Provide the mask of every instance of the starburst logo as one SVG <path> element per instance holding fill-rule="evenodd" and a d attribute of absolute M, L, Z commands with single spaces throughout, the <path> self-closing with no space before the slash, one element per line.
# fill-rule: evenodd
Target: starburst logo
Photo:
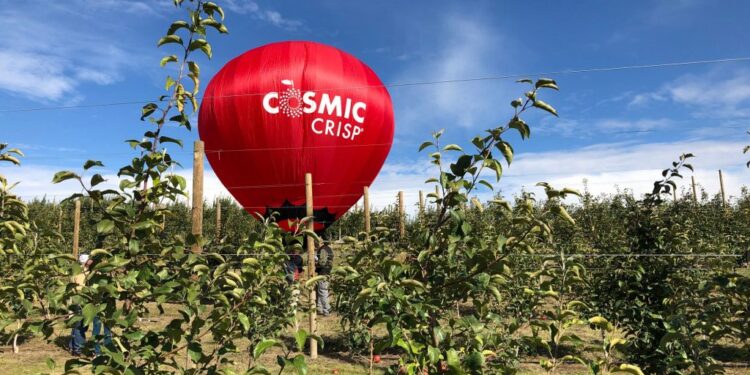
<path fill-rule="evenodd" d="M 289 86 L 286 90 L 282 92 L 279 98 L 279 108 L 283 113 L 292 118 L 296 118 L 301 116 L 303 112 L 302 105 L 302 98 L 301 91 L 293 86 L 295 85 L 292 80 L 283 80 L 280 82 L 284 85 Z"/>

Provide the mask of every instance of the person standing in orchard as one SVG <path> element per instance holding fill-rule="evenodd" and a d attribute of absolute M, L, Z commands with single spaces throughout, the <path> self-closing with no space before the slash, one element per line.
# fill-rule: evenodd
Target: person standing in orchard
<path fill-rule="evenodd" d="M 296 244 L 287 245 L 287 254 L 288 258 L 284 266 L 285 273 L 287 282 L 291 285 L 295 282 L 298 281 L 301 274 L 304 270 L 303 262 L 302 258 L 299 254 L 298 247 Z"/>
<path fill-rule="evenodd" d="M 81 355 L 86 342 L 85 334 L 88 327 L 84 323 L 83 316 L 82 318 L 73 325 L 71 333 L 71 338 L 69 344 L 69 349 L 72 355 L 77 356 Z M 88 253 L 81 253 L 78 259 L 81 266 L 81 272 L 73 276 L 71 281 L 76 285 L 76 290 L 80 291 L 86 284 L 92 262 Z M 95 316 L 92 322 L 92 335 L 95 339 L 102 332 L 102 323 L 98 316 Z M 104 341 L 104 345 L 110 345 L 112 342 L 111 330 L 105 326 L 103 327 Z M 76 304 L 71 307 L 73 314 L 78 315 L 82 315 L 82 306 Z M 98 339 L 95 343 L 95 355 L 99 355 L 101 351 Z"/>
<path fill-rule="evenodd" d="M 321 246 L 317 249 L 315 258 L 316 260 L 316 274 L 324 276 L 330 275 L 333 266 L 334 256 L 333 250 L 327 242 L 322 242 Z M 329 281 L 325 279 L 317 282 L 317 287 L 316 300 L 318 313 L 324 316 L 328 316 L 330 314 L 329 291 Z"/>

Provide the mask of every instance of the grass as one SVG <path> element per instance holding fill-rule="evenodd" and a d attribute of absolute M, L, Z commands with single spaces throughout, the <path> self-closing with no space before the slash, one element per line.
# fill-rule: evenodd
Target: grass
<path fill-rule="evenodd" d="M 69 338 L 69 331 L 58 327 L 54 341 L 50 344 L 39 338 L 30 338 L 22 343 L 20 353 L 13 354 L 10 347 L 0 347 L 0 375 L 33 374 L 45 373 L 60 374 L 65 362 L 71 358 L 66 349 Z M 346 351 L 344 343 L 345 337 L 335 313 L 327 317 L 317 316 L 318 332 L 324 339 L 326 346 L 319 349 L 319 358 L 315 360 L 307 360 L 310 374 L 368 374 L 368 359 L 366 355 L 353 354 Z M 750 374 L 750 369 L 746 365 L 750 360 L 750 353 L 737 343 L 721 342 L 713 356 L 727 365 L 727 375 Z M 587 327 L 579 327 L 575 333 L 586 343 L 572 350 L 588 360 L 602 356 L 600 351 L 601 340 L 597 333 Z M 171 319 L 179 314 L 174 306 L 166 305 L 164 315 L 156 314 L 142 324 L 155 328 L 166 325 Z M 519 374 L 533 375 L 545 373 L 539 365 L 540 356 L 530 356 L 521 359 Z M 394 354 L 382 354 L 382 362 L 374 366 L 374 374 L 383 374 L 388 367 L 398 363 L 398 357 Z M 276 374 L 279 370 L 275 358 L 282 351 L 270 349 L 259 361 Z M 578 363 L 566 363 L 558 368 L 556 374 L 585 374 L 588 370 Z M 232 358 L 236 364 L 236 370 L 245 371 L 249 354 L 244 352 L 236 354 Z M 283 337 L 289 348 L 294 347 L 293 331 L 290 329 Z M 57 364 L 55 370 L 51 371 L 46 364 L 50 358 Z M 307 317 L 300 314 L 300 327 L 306 328 Z M 750 269 L 744 268 L 739 271 L 750 277 Z M 247 347 L 247 341 L 240 341 L 239 347 Z M 204 346 L 211 346 L 210 342 L 203 341 Z M 294 374 L 291 369 L 283 374 Z M 384 335 L 385 331 L 375 333 Z M 183 359 L 186 354 L 179 354 Z"/>
<path fill-rule="evenodd" d="M 71 358 L 66 349 L 69 332 L 63 329 L 57 329 L 55 339 L 50 343 L 38 338 L 30 338 L 22 342 L 19 354 L 13 354 L 10 347 L 0 347 L 0 375 L 12 375 L 45 373 L 58 374 L 62 372 L 65 361 Z M 319 358 L 315 360 L 308 359 L 309 374 L 368 374 L 368 357 L 361 355 L 354 355 L 346 351 L 343 344 L 345 337 L 340 327 L 338 317 L 333 314 L 327 317 L 318 316 L 318 331 L 324 339 L 327 345 L 319 350 Z M 596 358 L 600 340 L 596 332 L 582 326 L 576 333 L 587 343 L 579 349 L 584 357 Z M 721 360 L 729 362 L 746 361 L 750 358 L 747 351 L 732 343 L 723 343 L 716 357 Z M 540 357 L 527 357 L 522 359 L 519 374 L 545 374 L 538 364 Z M 154 327 L 166 324 L 178 311 L 167 308 L 165 315 L 158 315 L 142 323 Z M 387 367 L 397 363 L 398 357 L 393 354 L 383 354 L 381 363 L 375 365 L 375 374 L 383 374 Z M 558 369 L 557 374 L 583 374 L 588 372 L 583 365 L 566 363 Z M 271 350 L 261 358 L 261 362 L 274 373 L 278 372 L 278 367 L 275 362 L 275 356 L 281 352 Z M 248 357 L 246 351 L 233 355 L 237 371 L 245 370 Z M 750 374 L 750 368 L 730 363 L 726 373 L 731 375 Z M 289 347 L 293 347 L 291 330 L 283 337 Z M 55 371 L 50 371 L 46 365 L 49 358 L 56 363 Z M 306 326 L 307 318 L 300 315 L 302 329 Z M 204 346 L 210 346 L 212 342 L 204 341 Z M 240 342 L 240 347 L 247 346 L 247 342 Z M 184 354 L 180 353 L 177 358 L 185 358 Z M 292 374 L 291 370 L 282 373 Z"/>

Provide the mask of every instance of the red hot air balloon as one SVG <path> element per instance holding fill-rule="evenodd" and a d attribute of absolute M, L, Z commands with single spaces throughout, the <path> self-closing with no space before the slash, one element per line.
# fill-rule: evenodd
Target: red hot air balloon
<path fill-rule="evenodd" d="M 212 79 L 206 89 L 199 113 L 199 134 L 205 145 L 207 157 L 215 173 L 227 189 L 248 212 L 267 216 L 277 211 L 279 225 L 286 230 L 294 229 L 293 221 L 305 216 L 305 173 L 312 173 L 313 180 L 315 231 L 321 231 L 330 225 L 359 200 L 365 186 L 369 186 L 380 170 L 392 145 L 394 130 L 393 110 L 390 96 L 380 80 L 370 68 L 352 55 L 330 46 L 307 41 L 289 41 L 269 44 L 249 51 L 227 63 Z"/>

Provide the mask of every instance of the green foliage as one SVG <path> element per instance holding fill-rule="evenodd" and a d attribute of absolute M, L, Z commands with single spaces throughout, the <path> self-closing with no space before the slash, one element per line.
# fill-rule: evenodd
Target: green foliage
<path fill-rule="evenodd" d="M 481 185 L 493 187 L 484 177 L 490 171 L 498 182 L 503 174 L 503 163 L 492 154 L 496 150 L 508 164 L 512 161 L 513 149 L 504 137 L 507 130 L 514 129 L 526 138 L 530 130 L 519 116 L 529 108 L 538 107 L 554 113 L 554 109 L 536 98 L 538 88 L 549 87 L 538 82 L 522 102 L 512 104 L 515 114 L 507 124 L 487 131 L 487 135 L 475 137 L 472 141 L 475 150 L 468 154 L 460 146 L 453 144 L 441 147 L 442 130 L 433 134 L 433 140 L 422 144 L 419 149 L 433 148 L 430 157 L 438 172 L 438 177 L 426 181 L 439 184 L 440 192 L 427 195 L 439 208 L 430 221 L 421 220 L 414 232 L 414 241 L 389 241 L 390 235 L 387 230 L 376 230 L 347 240 L 352 248 L 346 266 L 336 270 L 334 286 L 344 328 L 363 342 L 371 340 L 371 328 L 382 325 L 389 333 L 384 340 L 373 343 L 375 352 L 396 348 L 400 354 L 400 371 L 410 374 L 427 372 L 468 373 L 481 373 L 491 368 L 495 371 L 511 372 L 512 348 L 508 341 L 520 325 L 515 321 L 509 322 L 496 312 L 496 306 L 511 294 L 509 285 L 514 273 L 508 256 L 513 253 L 533 253 L 535 244 L 543 243 L 551 238 L 551 231 L 545 219 L 534 215 L 532 197 L 528 197 L 525 208 L 514 211 L 504 201 L 495 201 L 504 216 L 510 217 L 511 225 L 501 232 L 477 232 L 468 219 L 466 205 L 472 192 Z M 573 192 L 545 186 L 548 197 L 565 197 Z M 446 155 L 450 151 L 458 154 L 454 162 L 446 164 Z M 467 312 L 459 316 L 453 312 L 463 305 L 470 306 Z M 559 205 L 548 213 L 567 214 Z M 547 80 L 546 84 L 553 85 L 555 81 Z"/>
<path fill-rule="evenodd" d="M 719 340 L 738 342 L 750 349 L 750 278 L 733 272 L 734 258 L 699 258 L 704 253 L 734 255 L 750 246 L 750 195 L 745 188 L 737 204 L 725 207 L 719 198 L 701 197 L 700 202 L 667 201 L 693 154 L 682 154 L 642 200 L 626 193 L 601 198 L 583 194 L 580 206 L 565 201 L 579 193 L 540 182 L 546 199 L 540 201 L 527 191 L 507 202 L 499 191 L 485 206 L 473 196 L 482 187 L 493 190 L 515 158 L 508 131 L 512 129 L 525 141 L 532 129 L 520 116 L 532 107 L 556 116 L 558 111 L 538 97 L 541 89 L 559 90 L 553 79 L 520 80 L 531 87 L 523 97 L 512 101 L 513 115 L 506 123 L 470 140 L 472 145 L 441 144 L 442 130 L 418 148 L 427 151 L 438 173 L 427 181 L 439 189 L 426 195 L 432 204 L 407 224 L 406 237 L 399 236 L 397 205 L 372 213 L 373 233 L 362 233 L 363 211 L 353 210 L 331 227 L 325 237 L 343 237 L 344 259 L 330 277 L 342 326 L 351 351 L 396 352 L 400 362 L 389 373 L 516 374 L 521 354 L 542 354 L 541 368 L 553 374 L 567 361 L 585 365 L 590 374 L 630 373 L 723 374 L 721 363 L 714 359 Z M 248 342 L 246 374 L 270 373 L 257 359 L 274 349 L 279 372 L 293 368 L 297 374 L 309 373 L 302 351 L 309 338 L 324 346 L 319 336 L 298 329 L 293 338 L 296 348 L 291 348 L 278 337 L 295 319 L 297 299 L 326 276 L 319 276 L 301 284 L 287 285 L 283 266 L 290 247 L 298 247 L 306 233 L 284 234 L 271 218 L 258 222 L 229 199 L 221 200 L 222 228 L 216 228 L 217 205 L 206 205 L 204 236 L 191 235 L 184 178 L 169 172 L 176 164 L 163 145 L 184 146 L 181 140 L 165 133 L 168 122 L 190 130 L 200 88 L 200 68 L 192 53 L 212 57 L 207 31 L 226 33 L 223 10 L 213 2 L 173 0 L 177 7 L 189 3 L 186 19 L 172 22 L 156 46 L 178 50 L 161 58 L 160 66 L 176 70 L 164 80 L 165 95 L 141 108 L 140 118 L 149 127 L 139 138 L 125 141 L 137 154 L 118 173 L 118 189 L 102 189 L 101 161 L 87 160 L 80 171 L 62 171 L 54 175 L 53 183 L 77 182 L 83 191 L 58 204 L 44 199 L 27 204 L 12 193 L 13 186 L 0 174 L 0 339 L 7 342 L 29 334 L 53 339 L 53 328 L 99 319 L 113 331 L 113 344 L 103 346 L 102 355 L 69 359 L 63 371 L 123 374 L 233 373 L 232 357 L 241 351 L 240 343 Z M 81 244 L 94 261 L 85 271 L 70 255 L 73 199 L 82 202 Z M 588 326 L 600 334 L 600 355 L 581 355 L 584 340 L 575 333 Z M 0 162 L 19 165 L 22 152 L 0 143 Z M 146 325 L 143 321 L 168 309 L 179 313 L 163 326 Z M 81 306 L 79 316 L 66 313 L 70 304 Z M 83 273 L 85 286 L 67 281 Z M 388 335 L 375 337 L 382 327 Z M 84 350 L 91 355 L 93 342 Z"/>
<path fill-rule="evenodd" d="M 56 174 L 52 182 L 77 181 L 85 194 L 75 194 L 62 203 L 81 198 L 88 207 L 89 238 L 96 238 L 91 248 L 92 265 L 84 270 L 73 260 L 66 258 L 68 275 L 83 274 L 85 286 L 65 282 L 57 288 L 55 296 L 59 304 L 68 301 L 81 307 L 82 315 L 63 318 L 69 326 L 81 320 L 88 326 L 97 316 L 112 332 L 112 344 L 102 345 L 102 355 L 90 358 L 73 358 L 65 363 L 65 372 L 77 372 L 83 366 L 95 373 L 101 372 L 127 374 L 214 373 L 227 370 L 232 364 L 231 355 L 239 352 L 238 341 L 246 338 L 255 350 L 247 357 L 263 352 L 263 343 L 276 338 L 281 330 L 290 325 L 294 312 L 288 303 L 294 290 L 286 284 L 283 265 L 287 258 L 281 229 L 269 219 L 256 226 L 257 230 L 243 234 L 242 246 L 230 246 L 217 237 L 201 254 L 190 250 L 203 248 L 208 242 L 204 237 L 191 235 L 185 223 L 186 210 L 175 209 L 179 198 L 187 196 L 185 179 L 169 172 L 176 163 L 163 146 L 167 142 L 183 147 L 180 140 L 164 134 L 167 122 L 190 129 L 190 114 L 197 110 L 200 71 L 191 54 L 197 50 L 211 58 L 211 47 L 206 38 L 208 27 L 224 34 L 223 11 L 215 3 L 192 0 L 187 19 L 174 22 L 157 45 L 163 47 L 177 47 L 180 53 L 166 56 L 159 63 L 163 66 L 177 65 L 177 75 L 166 77 L 165 89 L 169 92 L 157 102 L 145 104 L 141 112 L 141 120 L 151 124 L 141 138 L 125 141 L 139 154 L 118 171 L 119 189 L 101 189 L 97 185 L 104 180 L 96 173 L 88 180 L 81 172 L 65 171 Z M 142 322 L 153 314 L 164 314 L 168 305 L 180 314 L 165 326 L 153 327 Z M 282 367 L 292 366 L 303 375 L 307 369 L 303 357 L 289 358 L 289 351 L 278 364 Z M 83 165 L 84 174 L 103 166 L 100 161 L 90 160 Z M 250 361 L 246 373 L 268 373 L 267 369 Z M 170 231 L 165 230 L 166 221 L 179 223 Z M 103 344 L 103 336 L 97 336 L 94 340 Z M 90 353 L 92 342 L 84 350 Z M 174 1 L 180 7 L 183 1 Z"/>
<path fill-rule="evenodd" d="M 59 257 L 60 252 L 59 243 L 59 234 L 42 230 L 29 218 L 28 206 L 17 196 L 13 194 L 12 189 L 17 184 L 10 184 L 4 176 L 0 175 L 0 275 L 0 338 L 4 342 L 13 341 L 14 352 L 19 350 L 17 343 L 19 337 L 42 332 L 49 335 L 52 330 L 51 326 L 39 317 L 49 317 L 61 308 L 56 302 L 55 288 L 63 284 L 59 277 L 64 274 L 64 267 Z M 7 162 L 18 166 L 23 155 L 18 149 L 8 149 L 6 144 L 0 144 L 0 162 Z"/>

